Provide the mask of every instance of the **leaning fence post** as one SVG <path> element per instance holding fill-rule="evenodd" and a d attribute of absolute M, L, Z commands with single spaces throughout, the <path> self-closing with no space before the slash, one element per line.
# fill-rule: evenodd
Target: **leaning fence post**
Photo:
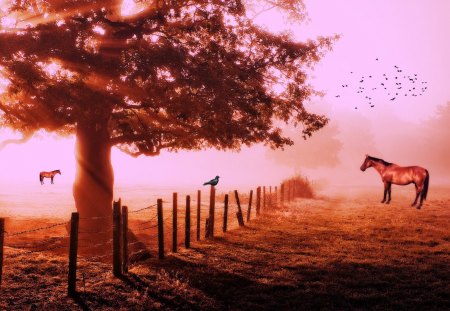
<path fill-rule="evenodd" d="M 122 272 L 121 268 L 122 264 L 121 257 L 121 242 L 120 244 L 121 236 L 121 220 L 120 201 L 113 203 L 113 276 L 121 276 L 121 272 Z"/>
<path fill-rule="evenodd" d="M 186 198 L 186 203 L 185 222 L 185 246 L 186 248 L 190 248 L 190 236 L 191 224 L 190 205 L 190 195 L 187 195 Z"/>
<path fill-rule="evenodd" d="M 175 191 L 173 194 L 173 224 L 172 247 L 172 252 L 175 253 L 177 252 L 177 217 L 177 194 Z"/>
<path fill-rule="evenodd" d="M 247 222 L 251 221 L 250 220 L 251 210 L 252 200 L 253 194 L 253 190 L 251 190 L 250 193 L 249 202 L 247 216 Z"/>
<path fill-rule="evenodd" d="M 4 247 L 4 243 L 5 225 L 5 220 L 4 218 L 0 218 L 0 288 L 1 290 L 2 278 L 3 261 Z"/>
<path fill-rule="evenodd" d="M 261 195 L 261 187 L 259 187 L 261 186 L 257 187 L 256 204 L 256 215 L 259 216 L 260 214 Z"/>
<path fill-rule="evenodd" d="M 238 192 L 239 191 L 235 190 L 235 195 L 236 201 L 238 208 L 238 212 L 236 214 L 238 220 L 239 226 L 244 226 L 244 223 L 242 211 L 240 204 L 240 202 Z"/>
<path fill-rule="evenodd" d="M 223 232 L 226 232 L 227 230 L 227 225 L 228 209 L 228 194 L 225 194 L 224 203 L 224 211 L 223 228 Z"/>
<path fill-rule="evenodd" d="M 164 259 L 164 237 L 163 218 L 163 210 L 162 199 L 158 199 L 157 201 L 157 205 L 158 225 L 158 247 L 159 259 Z"/>
<path fill-rule="evenodd" d="M 123 205 L 122 210 L 122 256 L 123 254 L 122 270 L 124 273 L 128 273 L 128 207 Z"/>
<path fill-rule="evenodd" d="M 69 261 L 68 284 L 68 295 L 73 297 L 76 293 L 76 283 L 77 261 L 78 239 L 79 215 L 79 213 L 75 212 L 71 214 L 70 230 L 70 234 L 69 257 Z M 1 227 L 0 230 L 1 232 Z"/>
<path fill-rule="evenodd" d="M 215 187 L 212 185 L 211 184 L 210 199 L 209 220 L 209 223 L 208 230 L 209 228 L 208 237 L 213 238 L 214 236 L 214 223 L 215 205 Z"/>
<path fill-rule="evenodd" d="M 201 192 L 199 189 L 197 192 L 197 229 L 197 241 L 201 240 L 200 239 L 201 229 Z"/>

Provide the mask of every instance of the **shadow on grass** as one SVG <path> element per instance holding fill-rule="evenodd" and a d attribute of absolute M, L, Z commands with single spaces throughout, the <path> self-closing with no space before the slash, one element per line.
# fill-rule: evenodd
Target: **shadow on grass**
<path fill-rule="evenodd" d="M 72 295 L 70 295 L 70 296 L 77 305 L 84 311 L 89 311 L 91 310 L 87 304 L 86 303 L 82 296 L 84 296 L 87 294 L 76 293 Z"/>
<path fill-rule="evenodd" d="M 267 279 L 257 271 L 258 267 L 252 267 L 247 271 L 240 271 L 236 273 L 227 271 L 226 265 L 220 270 L 209 265 L 189 261 L 179 257 L 169 256 L 164 261 L 151 261 L 153 267 L 163 269 L 175 278 L 182 278 L 188 280 L 190 286 L 199 290 L 214 301 L 214 307 L 221 309 L 262 310 L 279 309 L 381 309 L 389 308 L 398 309 L 415 309 L 419 307 L 423 308 L 440 309 L 450 307 L 450 300 L 446 294 L 445 280 L 449 278 L 449 270 L 445 271 L 438 269 L 417 269 L 413 267 L 401 267 L 345 262 L 333 262 L 323 267 L 315 267 L 311 265 L 298 265 L 287 269 L 292 279 L 287 282 L 282 280 Z M 199 308 L 199 304 L 192 307 Z"/>

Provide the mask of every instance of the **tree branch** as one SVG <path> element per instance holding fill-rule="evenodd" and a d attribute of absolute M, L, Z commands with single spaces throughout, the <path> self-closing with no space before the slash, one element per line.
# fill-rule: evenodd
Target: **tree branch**
<path fill-rule="evenodd" d="M 0 143 L 0 151 L 4 149 L 7 145 L 12 144 L 21 144 L 26 142 L 32 138 L 33 136 L 33 134 L 29 133 L 31 134 L 23 134 L 22 138 L 16 139 L 9 139 L 5 140 Z"/>

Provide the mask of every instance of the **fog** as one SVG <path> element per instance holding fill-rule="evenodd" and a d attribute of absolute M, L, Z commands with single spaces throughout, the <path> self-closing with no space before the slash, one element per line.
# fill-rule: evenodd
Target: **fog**
<path fill-rule="evenodd" d="M 358 186 L 381 185 L 378 175 L 374 170 L 369 170 L 364 173 L 359 170 L 366 154 L 384 159 L 402 166 L 417 165 L 427 168 L 431 176 L 431 183 L 437 185 L 444 185 L 449 184 L 450 162 L 450 102 L 439 106 L 434 115 L 426 120 L 418 122 L 412 122 L 404 121 L 394 114 L 390 114 L 382 110 L 373 112 L 373 117 L 366 117 L 356 112 L 333 109 L 332 105 L 321 104 L 321 109 L 330 119 L 330 123 L 321 131 L 306 141 L 302 139 L 298 129 L 290 129 L 286 131 L 295 140 L 295 145 L 287 148 L 283 151 L 279 150 L 267 152 L 267 157 L 279 164 L 293 167 L 297 170 L 329 186 L 343 186 L 347 185 Z"/>

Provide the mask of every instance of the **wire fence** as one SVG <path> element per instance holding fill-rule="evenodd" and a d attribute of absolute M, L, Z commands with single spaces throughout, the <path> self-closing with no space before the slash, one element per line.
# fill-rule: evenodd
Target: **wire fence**
<path fill-rule="evenodd" d="M 17 236 L 36 232 L 53 228 L 60 226 L 66 225 L 69 223 L 67 222 L 60 222 L 62 223 L 57 223 L 50 225 L 45 226 L 31 229 L 17 232 L 11 232 L 4 231 L 5 235 L 9 237 Z"/>
<path fill-rule="evenodd" d="M 48 252 L 54 254 L 63 249 L 69 250 L 69 291 L 72 283 L 72 290 L 76 284 L 76 265 L 77 259 L 82 265 L 82 280 L 84 286 L 88 268 L 95 269 L 90 263 L 113 263 L 113 274 L 116 275 L 139 263 L 139 261 L 128 262 L 130 258 L 138 257 L 149 258 L 143 255 L 148 252 L 157 252 L 160 258 L 164 258 L 164 254 L 169 248 L 170 241 L 174 250 L 184 243 L 188 248 L 193 234 L 197 236 L 196 240 L 219 235 L 242 225 L 239 216 L 247 219 L 247 214 L 254 218 L 258 212 L 278 204 L 277 193 L 263 192 L 259 186 L 256 198 L 252 201 L 252 195 L 242 195 L 240 205 L 231 202 L 237 193 L 223 194 L 216 196 L 214 191 L 215 200 L 203 200 L 191 195 L 189 211 L 184 203 L 158 200 L 158 203 L 135 209 L 128 210 L 120 201 L 114 203 L 113 213 L 88 217 L 79 217 L 77 213 L 72 214 L 71 221 L 59 222 L 19 231 L 9 232 L 4 229 L 4 220 L 0 218 L 1 254 L 8 260 L 14 259 L 25 260 L 27 255 Z M 30 241 L 28 235 L 24 242 L 23 239 L 26 235 L 50 231 L 53 236 L 42 238 L 36 236 Z M 4 259 L 0 257 L 0 286 Z M 71 271 L 75 273 L 75 279 L 70 280 Z M 74 226 L 74 214 L 77 214 L 76 226 Z M 75 257 L 75 271 L 71 265 Z M 174 210 L 176 206 L 176 217 L 174 220 Z M 70 226 L 70 235 L 66 234 Z"/>

